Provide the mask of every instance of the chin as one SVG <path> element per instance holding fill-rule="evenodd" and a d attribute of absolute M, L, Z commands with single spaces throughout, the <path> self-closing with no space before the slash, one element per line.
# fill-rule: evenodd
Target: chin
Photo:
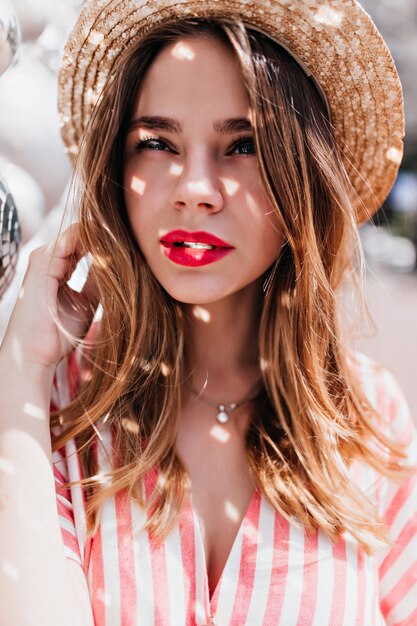
<path fill-rule="evenodd" d="M 238 282 L 235 275 L 234 280 L 229 275 L 230 281 L 225 275 L 221 276 L 211 276 L 201 273 L 197 273 L 192 270 L 190 272 L 186 271 L 175 276 L 167 276 L 162 272 L 157 273 L 153 272 L 156 279 L 164 290 L 175 300 L 183 304 L 196 305 L 210 305 L 221 301 L 246 289 L 254 286 L 258 280 L 262 280 L 262 277 L 250 277 L 245 280 L 243 278 Z"/>
<path fill-rule="evenodd" d="M 179 302 L 183 304 L 196 305 L 209 305 L 219 301 L 226 297 L 226 294 L 217 294 L 210 297 L 207 293 L 202 296 L 200 289 L 192 293 L 188 292 L 179 292 L 178 290 L 174 290 L 170 291 L 166 290 L 172 298 Z"/>
<path fill-rule="evenodd" d="M 198 306 L 211 305 L 218 303 L 235 294 L 242 290 L 240 286 L 232 287 L 222 289 L 218 287 L 214 289 L 205 288 L 200 282 L 193 290 L 190 285 L 183 289 L 179 289 L 177 284 L 175 288 L 170 289 L 164 286 L 164 288 L 172 298 L 181 303 L 185 304 Z"/>

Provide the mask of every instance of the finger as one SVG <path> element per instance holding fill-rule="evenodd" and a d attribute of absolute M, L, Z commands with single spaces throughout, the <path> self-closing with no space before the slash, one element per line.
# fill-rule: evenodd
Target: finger
<path fill-rule="evenodd" d="M 80 339 L 84 337 L 90 327 L 97 309 L 98 304 L 97 300 L 88 298 L 85 293 L 74 290 L 69 285 L 65 285 L 58 293 L 57 306 L 57 310 L 58 316 L 66 331 L 70 333 L 72 339 Z"/>
<path fill-rule="evenodd" d="M 80 236 L 81 228 L 81 224 L 74 223 L 46 246 L 46 255 L 48 266 L 48 274 L 59 281 L 60 286 L 66 283 L 71 277 L 78 263 L 83 255 Z"/>

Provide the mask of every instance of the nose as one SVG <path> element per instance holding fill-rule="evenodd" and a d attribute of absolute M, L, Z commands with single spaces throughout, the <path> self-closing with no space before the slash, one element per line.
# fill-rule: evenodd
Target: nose
<path fill-rule="evenodd" d="M 222 191 L 220 187 L 220 180 L 216 171 L 215 164 L 211 162 L 210 158 L 201 154 L 197 155 L 194 153 L 184 162 L 183 167 L 174 190 L 174 206 L 178 210 L 203 208 L 211 213 L 215 213 L 222 210 L 224 201 Z"/>

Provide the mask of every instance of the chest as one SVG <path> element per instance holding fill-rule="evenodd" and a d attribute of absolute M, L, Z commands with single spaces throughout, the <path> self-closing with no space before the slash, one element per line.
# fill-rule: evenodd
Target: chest
<path fill-rule="evenodd" d="M 177 452 L 186 466 L 191 480 L 192 488 L 192 505 L 204 549 L 204 558 L 210 593 L 212 595 L 221 577 L 236 538 L 255 491 L 255 487 L 251 478 L 245 450 L 244 435 L 235 428 L 229 426 L 225 428 L 212 421 L 210 416 L 209 429 L 193 429 L 189 424 L 180 429 L 177 441 Z"/>

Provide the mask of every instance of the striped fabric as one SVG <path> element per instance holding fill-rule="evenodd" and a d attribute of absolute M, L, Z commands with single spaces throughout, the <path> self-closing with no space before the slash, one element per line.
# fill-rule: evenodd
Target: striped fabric
<path fill-rule="evenodd" d="M 87 579 L 96 626 L 246 626 L 417 626 L 417 475 L 400 484 L 392 482 L 359 463 L 352 467 L 354 478 L 377 506 L 390 528 L 393 546 L 370 556 L 347 534 L 333 544 L 321 531 L 310 533 L 282 518 L 258 491 L 254 493 L 238 532 L 221 578 L 211 598 L 209 594 L 203 540 L 198 520 L 189 499 L 177 526 L 161 545 L 156 545 L 142 528 L 146 518 L 143 510 L 120 494 L 107 500 L 102 510 L 100 528 L 94 537 L 87 540 L 83 494 L 78 486 L 65 491 L 61 486 L 64 480 L 80 479 L 80 467 L 73 441 L 69 441 L 64 448 L 54 453 L 57 504 L 65 555 L 80 564 Z M 358 355 L 362 380 L 368 396 L 383 416 L 388 431 L 407 440 L 410 463 L 417 463 L 417 437 L 403 397 L 392 374 L 363 355 Z M 80 355 L 75 352 L 58 366 L 53 389 L 52 406 L 65 405 L 75 392 L 79 378 Z M 103 422 L 100 427 L 102 441 L 96 448 L 100 471 L 109 470 L 112 451 L 111 433 Z M 144 489 L 149 493 L 154 482 L 150 476 Z"/>

